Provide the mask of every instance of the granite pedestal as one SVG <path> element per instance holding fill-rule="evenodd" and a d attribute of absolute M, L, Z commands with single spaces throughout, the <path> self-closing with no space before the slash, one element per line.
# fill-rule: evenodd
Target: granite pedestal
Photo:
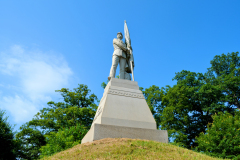
<path fill-rule="evenodd" d="M 89 131 L 82 140 L 82 143 L 90 142 L 101 139 L 106 138 L 122 138 L 143 139 L 152 140 L 161 142 L 168 143 L 168 135 L 166 130 L 157 130 L 155 120 L 150 110 L 142 93 L 139 89 L 138 83 L 136 81 L 132 81 L 121 79 L 112 78 L 106 87 L 95 116 L 90 130 Z"/>

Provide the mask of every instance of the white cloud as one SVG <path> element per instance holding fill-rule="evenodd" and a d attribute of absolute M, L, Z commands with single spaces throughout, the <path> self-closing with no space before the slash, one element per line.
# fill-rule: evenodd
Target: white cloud
<path fill-rule="evenodd" d="M 23 97 L 18 96 L 20 95 L 16 95 L 12 97 L 11 96 L 3 97 L 0 103 L 3 108 L 8 111 L 9 111 L 14 119 L 12 119 L 16 122 L 25 122 L 33 118 L 33 115 L 37 113 L 39 111 L 37 106 L 38 105 L 33 102 Z"/>
<path fill-rule="evenodd" d="M 4 90 L 1 95 L 5 94 L 0 100 L 0 107 L 10 112 L 14 118 L 15 122 L 23 122 L 32 118 L 34 114 L 36 114 L 42 104 L 47 102 L 51 100 L 51 95 L 54 94 L 56 89 L 60 89 L 68 85 L 69 80 L 73 73 L 72 72 L 67 63 L 61 55 L 55 53 L 49 52 L 42 52 L 38 50 L 32 51 L 26 50 L 22 47 L 18 45 L 14 45 L 9 51 L 1 52 L 0 55 L 0 77 L 4 76 L 6 78 L 11 81 L 6 81 L 0 79 L 0 89 Z"/>

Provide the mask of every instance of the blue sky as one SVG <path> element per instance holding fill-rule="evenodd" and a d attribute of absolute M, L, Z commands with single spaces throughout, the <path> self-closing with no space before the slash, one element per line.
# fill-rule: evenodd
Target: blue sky
<path fill-rule="evenodd" d="M 88 1 L 36 0 L 32 1 L 28 0 L 1 0 L 0 5 L 0 108 L 6 110 L 10 124 L 16 124 L 15 130 L 30 119 L 51 100 L 60 102 L 61 96 L 55 90 L 63 88 L 74 88 L 81 84 L 86 84 L 100 99 L 103 93 L 101 83 L 106 81 L 110 70 L 113 50 L 112 41 L 116 36 L 117 32 L 124 32 L 124 20 L 127 20 L 132 44 L 135 63 L 135 79 L 141 87 L 145 88 L 154 85 L 161 87 L 177 83 L 171 80 L 177 71 L 186 70 L 194 72 L 205 72 L 214 56 L 224 53 L 239 51 L 240 43 L 239 37 L 240 33 L 240 0 L 227 1 L 219 0 L 201 0 L 196 1 L 190 0 L 161 0 L 143 1 L 139 0 L 126 1 L 102 0 Z"/>

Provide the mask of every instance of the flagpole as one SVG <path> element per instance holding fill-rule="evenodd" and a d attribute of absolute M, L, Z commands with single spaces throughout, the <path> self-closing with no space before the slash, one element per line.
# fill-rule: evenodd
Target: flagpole
<path fill-rule="evenodd" d="M 130 61 L 131 66 L 132 76 L 133 81 L 134 81 L 134 77 L 133 68 L 133 61 Z"/>
<path fill-rule="evenodd" d="M 131 42 L 129 33 L 127 25 L 126 20 L 124 21 L 125 23 L 124 28 L 125 36 L 125 40 L 127 44 L 127 47 L 130 51 L 131 60 L 130 61 L 131 68 L 132 78 L 134 82 L 134 78 L 133 65 L 133 57 L 132 53 L 131 44 L 130 45 Z"/>

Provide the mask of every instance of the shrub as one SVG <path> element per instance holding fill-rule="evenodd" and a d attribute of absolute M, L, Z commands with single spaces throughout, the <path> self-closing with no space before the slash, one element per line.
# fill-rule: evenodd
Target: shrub
<path fill-rule="evenodd" d="M 201 133 L 199 137 L 197 139 L 198 145 L 197 149 L 198 151 L 202 151 L 209 155 L 223 158 L 240 159 L 240 112 L 235 112 L 237 113 L 233 116 L 232 114 L 226 113 L 220 113 L 213 116 L 213 123 L 208 125 L 207 131 L 205 134 Z"/>
<path fill-rule="evenodd" d="M 77 124 L 76 126 L 72 126 L 68 128 L 62 128 L 57 132 L 50 132 L 50 134 L 46 136 L 47 145 L 46 146 L 42 146 L 40 150 L 41 152 L 41 158 L 45 156 L 49 156 L 57 152 L 59 152 L 65 150 L 74 146 L 80 143 L 81 143 L 82 138 L 84 137 L 87 132 L 87 130 L 83 125 Z"/>

